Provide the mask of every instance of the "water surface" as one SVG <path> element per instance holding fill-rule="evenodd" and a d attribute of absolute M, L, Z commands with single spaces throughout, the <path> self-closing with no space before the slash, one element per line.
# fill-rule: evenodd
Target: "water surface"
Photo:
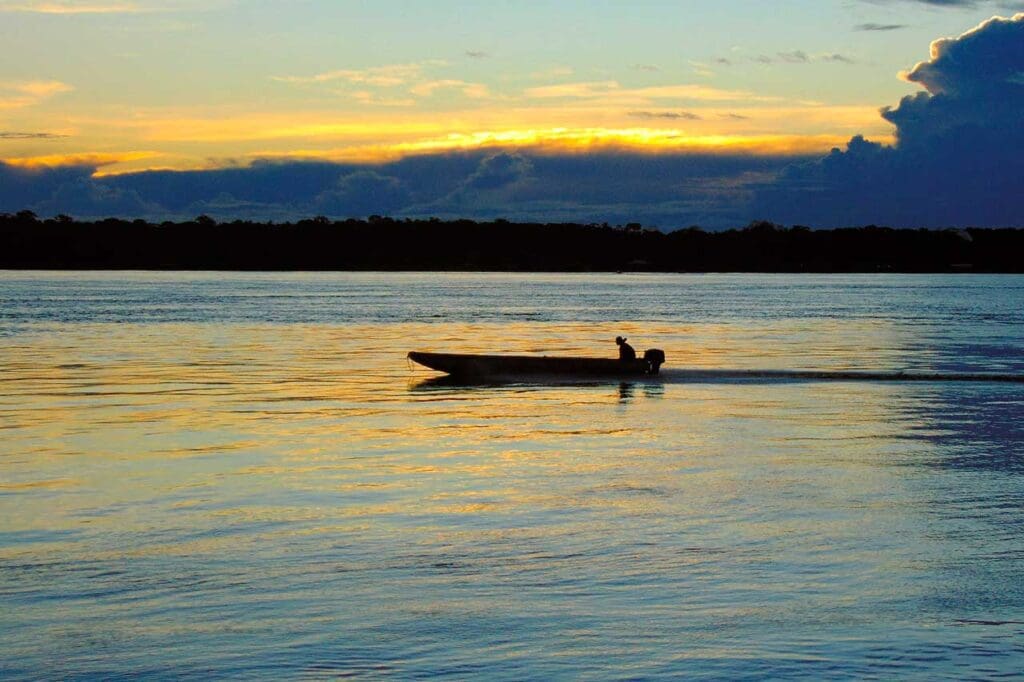
<path fill-rule="evenodd" d="M 927 276 L 80 273 L 0 273 L 0 677 L 333 678 L 340 676 L 555 678 L 805 678 L 947 679 L 1013 677 L 1024 665 L 1024 385 L 998 382 L 757 379 L 687 381 L 671 374 L 684 368 L 1024 374 L 1024 278 L 1015 276 Z M 407 350 L 614 355 L 617 334 L 667 351 L 666 377 L 656 381 L 462 386 L 432 382 L 433 373 L 407 365 Z"/>

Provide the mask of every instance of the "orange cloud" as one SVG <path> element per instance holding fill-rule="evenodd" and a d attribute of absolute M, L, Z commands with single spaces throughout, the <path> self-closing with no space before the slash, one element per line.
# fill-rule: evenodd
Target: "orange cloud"
<path fill-rule="evenodd" d="M 722 135 L 686 136 L 677 131 L 639 128 L 625 129 L 564 129 L 554 128 L 456 133 L 411 142 L 359 145 L 322 149 L 301 148 L 280 150 L 270 149 L 256 150 L 245 155 L 251 159 L 325 160 L 354 163 L 385 163 L 405 157 L 427 154 L 481 150 L 519 150 L 542 154 L 566 154 L 608 151 L 627 151 L 644 154 L 737 154 L 794 156 L 823 153 L 846 141 L 842 135 Z"/>
<path fill-rule="evenodd" d="M 78 153 L 25 157 L 3 158 L 4 163 L 18 167 L 31 169 L 66 166 L 73 166 L 100 167 L 156 157 L 159 153 L 148 151 L 135 151 L 131 152 L 99 153 Z"/>
<path fill-rule="evenodd" d="M 67 156 L 53 155 L 51 141 L 22 140 L 15 156 L 16 164 L 58 163 L 67 158 L 103 162 L 103 175 L 153 168 L 188 169 L 222 167 L 243 159 L 277 157 L 379 163 L 414 154 L 493 148 L 525 148 L 568 152 L 607 149 L 626 149 L 642 153 L 697 153 L 800 154 L 825 152 L 861 132 L 884 141 L 892 126 L 880 118 L 874 106 L 827 106 L 721 102 L 699 103 L 688 107 L 693 117 L 653 116 L 636 125 L 635 108 L 608 106 L 598 100 L 576 100 L 545 106 L 485 106 L 442 113 L 418 110 L 397 98 L 387 108 L 379 106 L 363 113 L 320 111 L 250 113 L 222 108 L 139 109 L 60 119 L 74 138 L 75 149 L 60 148 Z M 655 105 L 642 108 L 653 113 L 678 111 Z M 60 91 L 60 86 L 38 86 L 35 92 Z M 35 117 L 32 123 L 38 127 L 47 122 Z M 117 150 L 132 150 L 132 155 L 117 154 Z M 376 93 L 367 90 L 366 98 L 374 98 Z M 88 158 L 90 147 L 98 153 Z"/>
<path fill-rule="evenodd" d="M 423 97 L 427 97 L 433 95 L 437 90 L 444 89 L 456 89 L 461 91 L 465 96 L 476 99 L 483 99 L 489 97 L 490 93 L 488 89 L 485 85 L 453 79 L 443 79 L 416 84 L 410 88 L 410 92 L 415 95 Z"/>
<path fill-rule="evenodd" d="M 72 91 L 73 87 L 60 81 L 51 80 L 43 81 L 0 82 L 0 110 L 21 108 L 31 106 L 51 97 L 61 93 Z"/>
<path fill-rule="evenodd" d="M 433 66 L 442 66 L 446 63 L 437 59 L 425 62 L 387 65 L 358 70 L 354 69 L 340 69 L 307 76 L 273 76 L 271 80 L 295 84 L 313 84 L 337 81 L 380 87 L 395 87 L 404 85 L 421 77 L 425 68 Z"/>
<path fill-rule="evenodd" d="M 381 148 L 385 155 L 493 148 L 523 147 L 555 152 L 591 151 L 604 148 L 656 153 L 736 153 L 796 155 L 823 152 L 844 141 L 842 136 L 824 135 L 690 135 L 676 129 L 631 128 L 619 129 L 595 128 L 553 128 L 523 130 L 481 131 L 467 134 L 453 133 L 443 137 L 413 142 L 401 143 Z"/>

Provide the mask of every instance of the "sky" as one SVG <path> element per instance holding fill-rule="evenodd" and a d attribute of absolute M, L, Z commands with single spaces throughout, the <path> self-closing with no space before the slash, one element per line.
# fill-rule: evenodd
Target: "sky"
<path fill-rule="evenodd" d="M 823 227 L 873 223 L 909 227 L 1024 225 L 1024 166 L 1024 3 L 1011 0 L 785 0 L 777 2 L 530 1 L 176 0 L 0 0 L 0 211 L 179 219 L 203 213 L 219 218 L 290 220 L 320 214 L 338 218 L 376 214 L 644 224 L 669 229 L 696 225 L 718 230 L 761 219 Z"/>

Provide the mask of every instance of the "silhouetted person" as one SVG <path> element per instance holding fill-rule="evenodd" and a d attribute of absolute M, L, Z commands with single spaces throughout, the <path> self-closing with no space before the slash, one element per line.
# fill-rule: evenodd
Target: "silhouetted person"
<path fill-rule="evenodd" d="M 628 344 L 626 338 L 620 336 L 616 337 L 615 341 L 619 348 L 619 357 L 620 361 L 631 361 L 636 360 L 636 353 L 632 346 Z"/>

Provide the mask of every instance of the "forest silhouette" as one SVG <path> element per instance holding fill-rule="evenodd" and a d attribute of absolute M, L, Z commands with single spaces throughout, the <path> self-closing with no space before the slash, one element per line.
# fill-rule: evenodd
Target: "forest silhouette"
<path fill-rule="evenodd" d="M 30 211 L 0 215 L 0 269 L 355 270 L 612 271 L 691 272 L 1024 272 L 1024 230 L 1015 228 L 925 230 L 897 229 L 875 226 L 825 230 L 782 226 L 760 220 L 740 229 L 712 232 L 695 227 L 666 233 L 634 223 L 619 227 L 605 224 L 481 222 L 466 220 L 368 218 L 333 221 L 323 216 L 291 223 L 218 222 L 207 216 L 177 223 L 109 218 L 97 221 L 78 221 L 65 215 L 43 220 Z"/>

